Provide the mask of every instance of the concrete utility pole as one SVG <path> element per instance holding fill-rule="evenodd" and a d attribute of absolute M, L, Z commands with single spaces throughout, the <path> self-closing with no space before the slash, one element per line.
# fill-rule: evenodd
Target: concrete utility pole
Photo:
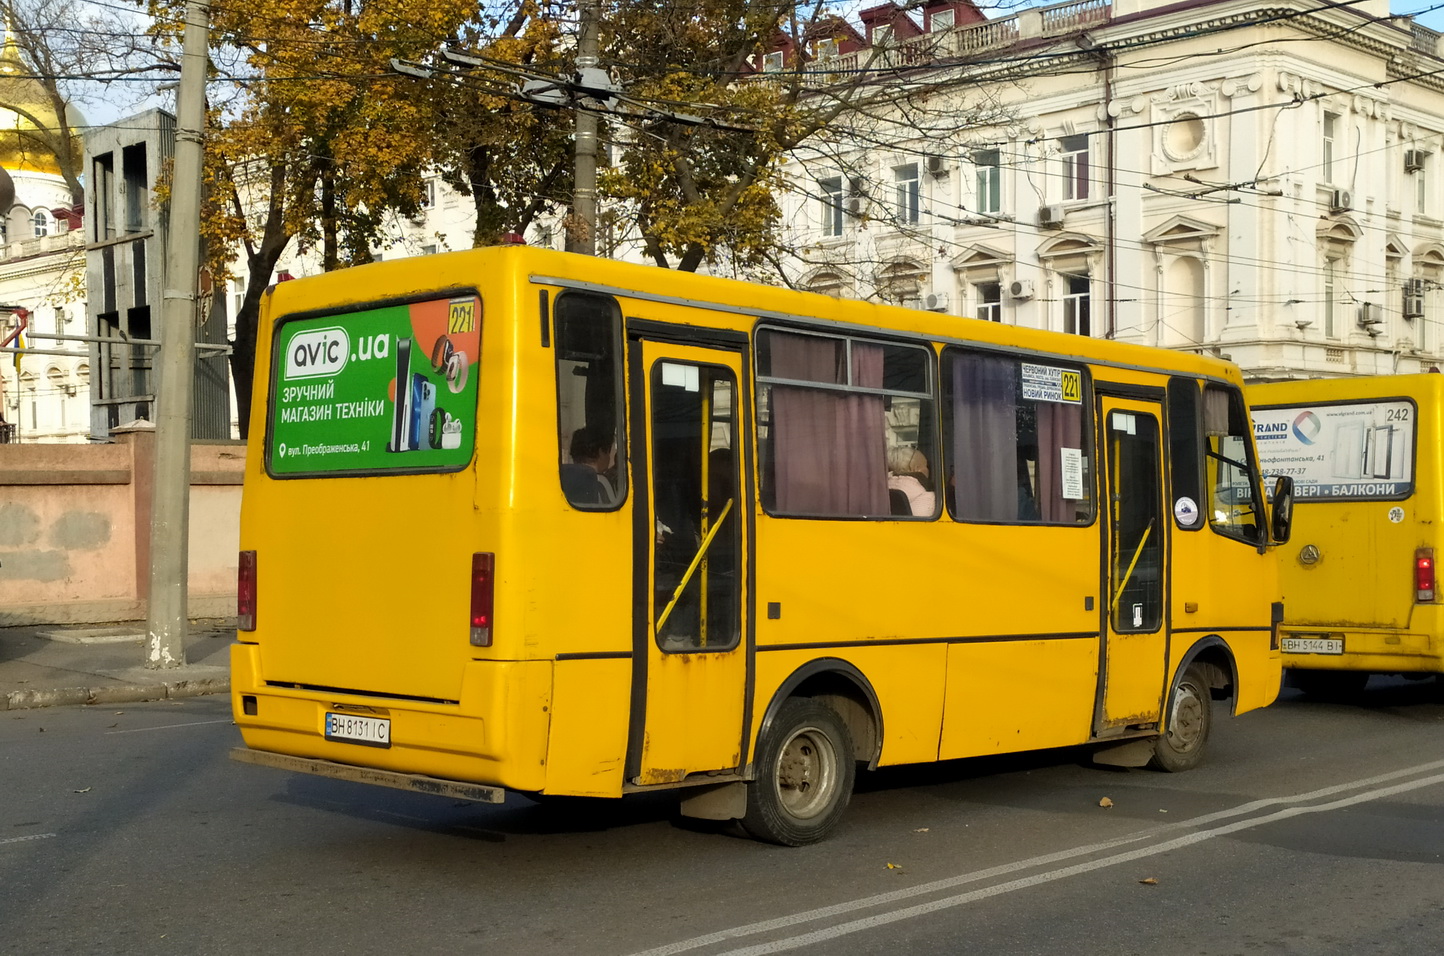
<path fill-rule="evenodd" d="M 584 102 L 589 98 L 580 93 L 575 99 L 577 105 L 575 114 L 573 228 L 570 232 L 569 250 L 589 255 L 595 255 L 597 226 L 596 193 L 599 116 L 595 110 L 597 104 Z M 598 0 L 580 0 L 578 7 L 579 23 L 578 51 L 575 63 L 578 78 L 595 77 L 599 56 L 599 19 Z"/>
<path fill-rule="evenodd" d="M 190 480 L 190 437 L 192 413 L 199 255 L 199 230 L 202 183 L 209 6 L 199 0 L 187 2 L 181 76 L 177 99 L 177 127 L 161 325 L 157 394 L 156 433 L 148 605 L 148 636 L 145 665 L 154 668 L 178 667 L 185 663 L 184 641 L 187 633 L 188 527 Z"/>

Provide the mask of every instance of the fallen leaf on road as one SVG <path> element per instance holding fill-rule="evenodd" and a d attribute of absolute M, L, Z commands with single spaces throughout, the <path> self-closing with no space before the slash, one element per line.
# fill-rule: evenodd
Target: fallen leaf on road
<path fill-rule="evenodd" d="M 1138 880 L 1139 883 L 1145 885 L 1157 885 L 1159 881 L 1155 878 L 1150 877 Z"/>
<path fill-rule="evenodd" d="M 88 788 L 74 790 L 73 793 L 87 793 L 91 791 L 92 787 L 86 787 Z"/>
<path fill-rule="evenodd" d="M 929 832 L 929 828 L 924 827 L 920 828 L 916 828 L 913 832 L 922 833 Z"/>
<path fill-rule="evenodd" d="M 900 870 L 902 869 L 901 865 L 890 862 L 886 864 L 886 868 L 892 870 Z"/>
<path fill-rule="evenodd" d="M 1113 802 L 1110 798 L 1105 796 L 1106 797 L 1101 798 L 1098 804 L 1101 807 L 1106 808 L 1110 808 L 1113 806 Z"/>

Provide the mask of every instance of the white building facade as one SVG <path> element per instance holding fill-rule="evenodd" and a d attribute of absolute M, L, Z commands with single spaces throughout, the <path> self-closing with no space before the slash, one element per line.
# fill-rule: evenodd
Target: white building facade
<path fill-rule="evenodd" d="M 1412 372 L 1439 367 L 1444 347 L 1444 72 L 1439 34 L 1390 16 L 1384 0 L 1329 7 L 1291 0 L 1265 7 L 1240 0 L 1073 2 L 956 28 L 966 17 L 927 18 L 924 13 L 962 5 L 937 0 L 910 14 L 897 7 L 866 10 L 868 42 L 888 44 L 883 58 L 860 52 L 820 63 L 834 73 L 867 66 L 905 67 L 911 98 L 897 116 L 956 116 L 955 125 L 880 124 L 854 145 L 814 153 L 791 165 L 786 215 L 798 253 L 788 264 L 790 282 L 823 292 L 906 302 L 940 312 L 1227 356 L 1252 380 Z"/>

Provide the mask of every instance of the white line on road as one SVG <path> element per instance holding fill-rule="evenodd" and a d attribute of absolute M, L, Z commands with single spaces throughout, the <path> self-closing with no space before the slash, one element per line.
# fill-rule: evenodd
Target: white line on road
<path fill-rule="evenodd" d="M 105 732 L 109 734 L 121 734 L 152 731 L 156 730 L 198 726 L 234 722 L 231 718 L 213 720 L 199 721 L 150 727 L 135 728 L 123 730 L 112 730 Z"/>
<path fill-rule="evenodd" d="M 1197 827 L 1275 806 L 1286 807 L 1268 815 L 1186 835 L 1114 855 L 846 923 L 794 937 L 742 949 L 725 951 L 731 956 L 755 956 L 792 949 L 885 924 L 1176 849 L 1216 837 L 1307 813 L 1322 812 L 1444 782 L 1444 773 L 1380 789 L 1378 785 L 1444 768 L 1444 761 L 1437 761 L 1288 797 L 1267 798 L 1134 835 L 1048 854 L 909 888 L 733 928 L 647 950 L 633 956 L 670 956 L 707 946 L 792 927 L 867 908 L 882 906 L 977 882 L 1157 838 L 1169 832 Z M 1296 806 L 1359 788 L 1372 788 L 1347 798 L 1315 806 Z"/>
<path fill-rule="evenodd" d="M 0 839 L 0 845 L 18 843 L 53 838 L 58 835 L 54 833 L 47 833 L 43 834 L 36 834 L 25 836 L 2 839 Z"/>

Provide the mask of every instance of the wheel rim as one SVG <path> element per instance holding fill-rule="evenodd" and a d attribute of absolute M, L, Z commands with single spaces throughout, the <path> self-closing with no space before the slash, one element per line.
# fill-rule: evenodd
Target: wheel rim
<path fill-rule="evenodd" d="M 1168 728 L 1169 741 L 1175 751 L 1185 753 L 1195 749 L 1202 743 L 1206 727 L 1205 702 L 1191 682 L 1182 682 L 1177 689 Z"/>
<path fill-rule="evenodd" d="M 830 805 L 836 792 L 838 767 L 836 755 L 831 739 L 819 728 L 807 727 L 798 730 L 780 750 L 776 767 L 775 780 L 779 802 L 789 815 L 799 819 L 808 819 L 823 813 Z"/>

